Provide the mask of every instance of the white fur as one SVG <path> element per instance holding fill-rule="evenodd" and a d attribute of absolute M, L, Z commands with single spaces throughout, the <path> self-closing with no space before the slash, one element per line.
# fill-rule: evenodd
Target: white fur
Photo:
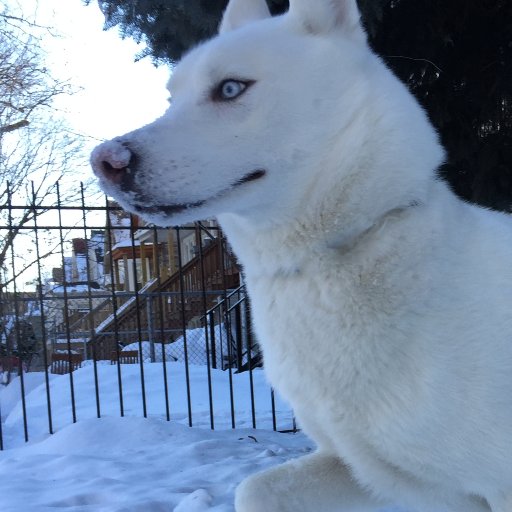
<path fill-rule="evenodd" d="M 103 187 L 129 209 L 144 214 L 143 206 L 155 207 L 144 215 L 152 222 L 171 225 L 216 215 L 245 268 L 257 336 L 263 348 L 267 375 L 272 384 L 292 403 L 303 429 L 318 443 L 318 453 L 252 477 L 240 486 L 236 499 L 237 512 L 375 511 L 381 504 L 396 503 L 422 512 L 512 512 L 512 223 L 508 216 L 463 203 L 434 174 L 444 157 L 437 136 L 415 99 L 367 47 L 354 0 L 291 0 L 290 12 L 280 17 L 263 19 L 264 0 L 232 0 L 226 12 L 223 34 L 189 53 L 178 65 L 170 83 L 173 105 L 160 120 L 100 147 L 100 154 L 116 153 L 122 142 L 137 155 L 133 190 L 127 191 L 103 178 Z M 211 90 L 224 79 L 255 81 L 238 99 L 228 102 L 212 101 Z M 165 214 L 162 205 L 191 203 L 206 202 L 175 215 Z M 234 183 L 256 169 L 265 169 L 265 177 L 238 186 Z"/>
<path fill-rule="evenodd" d="M 253 22 L 259 19 L 264 19 L 270 16 L 267 4 L 258 0 L 232 0 L 228 4 L 219 28 L 219 33 L 224 33 L 242 26 L 249 22 Z"/>

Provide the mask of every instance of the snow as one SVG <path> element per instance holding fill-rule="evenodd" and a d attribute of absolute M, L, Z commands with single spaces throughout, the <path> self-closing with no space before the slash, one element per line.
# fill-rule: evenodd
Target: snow
<path fill-rule="evenodd" d="M 209 338 L 208 343 L 210 350 L 210 355 L 206 351 L 206 339 L 204 327 L 186 330 L 187 351 L 189 360 L 196 364 L 205 365 L 212 359 L 211 348 L 212 341 Z M 223 324 L 214 326 L 216 363 L 218 368 L 222 368 L 224 360 L 224 356 L 228 356 L 227 340 L 228 336 L 227 331 Z M 166 361 L 185 361 L 185 343 L 183 335 L 173 342 L 165 344 L 164 349 Z M 122 351 L 142 350 L 145 362 L 151 362 L 151 342 L 147 341 L 143 341 L 139 346 L 139 342 L 131 343 L 123 347 Z M 162 362 L 162 344 L 154 342 L 154 359 L 158 362 Z"/>
<path fill-rule="evenodd" d="M 211 369 L 216 431 L 210 430 L 207 367 L 189 365 L 190 380 L 191 412 L 194 428 L 189 427 L 186 394 L 185 364 L 179 362 L 167 363 L 171 421 L 166 421 L 162 363 L 144 364 L 148 418 L 142 417 L 140 365 L 121 365 L 125 417 L 120 417 L 117 365 L 97 364 L 100 393 L 101 418 L 97 419 L 93 367 L 92 363 L 73 373 L 78 421 L 73 424 L 70 406 L 70 375 L 50 375 L 50 389 L 55 435 L 48 434 L 46 392 L 43 373 L 25 373 L 26 404 L 30 442 L 23 442 L 23 418 L 18 378 L 0 391 L 0 401 L 5 451 L 0 453 L 0 491 L 2 512 L 41 512 L 53 510 L 80 512 L 92 511 L 105 512 L 233 512 L 234 491 L 238 483 L 250 474 L 308 453 L 315 447 L 302 433 L 273 433 L 269 390 L 262 371 L 256 369 L 253 374 L 257 429 L 252 429 L 249 378 L 247 373 L 233 375 L 236 428 L 231 430 L 229 373 Z M 288 406 L 276 396 L 278 429 L 290 428 L 292 417 Z"/>
<path fill-rule="evenodd" d="M 103 418 L 80 421 L 35 444 L 5 452 L 0 459 L 0 488 L 3 512 L 41 512 L 49 510 L 128 512 L 201 512 L 205 511 L 232 512 L 234 490 L 238 482 L 256 470 L 265 468 L 303 454 L 310 450 L 303 435 L 288 435 L 265 432 L 256 434 L 251 430 L 212 431 L 192 428 L 158 419 L 126 418 Z"/>
<path fill-rule="evenodd" d="M 57 295 L 68 293 L 79 293 L 84 294 L 86 299 L 88 296 L 88 294 L 92 294 L 100 292 L 105 294 L 105 290 L 95 289 L 91 289 L 88 284 L 71 284 L 67 285 L 61 286 L 56 286 L 50 291 Z"/>
<path fill-rule="evenodd" d="M 112 248 L 112 250 L 118 249 L 121 248 L 129 248 L 133 247 L 140 246 L 140 241 L 136 240 L 131 241 L 131 236 L 129 232 L 125 235 L 130 238 L 125 238 L 116 243 Z"/>

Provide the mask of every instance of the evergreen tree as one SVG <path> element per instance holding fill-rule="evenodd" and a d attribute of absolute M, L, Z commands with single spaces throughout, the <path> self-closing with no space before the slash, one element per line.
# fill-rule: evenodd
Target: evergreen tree
<path fill-rule="evenodd" d="M 457 0 L 397 0 L 384 10 L 384 15 L 372 40 L 375 49 L 395 72 L 409 87 L 427 111 L 448 152 L 448 162 L 441 171 L 459 195 L 468 200 L 501 210 L 512 211 L 512 2 L 508 0 L 481 0 L 477 1 Z"/>
<path fill-rule="evenodd" d="M 447 164 L 439 171 L 461 197 L 490 207 L 512 211 L 512 1 L 506 0 L 358 0 L 372 47 L 407 85 L 427 111 L 448 152 Z M 131 37 L 148 45 L 138 57 L 150 56 L 157 61 L 176 62 L 187 49 L 215 34 L 226 0 L 97 0 L 106 18 L 106 28 L 118 26 L 123 37 Z M 288 0 L 266 0 L 273 14 L 280 14 L 288 8 Z"/>
<path fill-rule="evenodd" d="M 105 17 L 105 30 L 117 26 L 122 37 L 132 37 L 135 41 L 146 43 L 147 47 L 139 53 L 138 58 L 150 56 L 157 62 L 177 62 L 187 50 L 202 41 L 210 38 L 215 35 L 223 12 L 229 0 L 96 0 Z M 390 0 L 357 0 L 373 33 L 376 29 L 376 24 L 382 17 L 384 7 Z M 288 0 L 267 0 L 271 13 L 275 15 L 284 13 L 289 7 Z M 84 0 L 87 5 L 92 0 Z"/>

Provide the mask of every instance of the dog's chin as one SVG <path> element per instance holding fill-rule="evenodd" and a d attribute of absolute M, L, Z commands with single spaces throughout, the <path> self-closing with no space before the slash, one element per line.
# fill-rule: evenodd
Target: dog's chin
<path fill-rule="evenodd" d="M 151 206 L 127 205 L 127 209 L 129 209 L 147 222 L 163 227 L 181 225 L 214 216 L 206 212 L 202 207 L 207 202 L 206 200 L 194 203 L 186 204 L 160 205 Z"/>
<path fill-rule="evenodd" d="M 153 215 L 163 216 L 161 215 L 172 217 L 202 206 L 208 201 L 204 200 L 193 203 L 178 204 L 164 205 L 146 206 L 140 205 L 134 205 L 133 208 L 134 209 L 143 216 L 146 215 L 148 216 Z"/>
<path fill-rule="evenodd" d="M 251 182 L 261 179 L 266 175 L 266 171 L 262 169 L 258 169 L 248 174 L 220 192 L 208 198 L 199 201 L 162 204 L 155 203 L 154 198 L 150 198 L 137 191 L 129 191 L 111 190 L 115 188 L 110 185 L 106 187 L 102 186 L 106 193 L 118 200 L 122 207 L 127 210 L 138 215 L 146 221 L 163 227 L 166 226 L 177 225 L 212 217 L 221 212 L 215 212 L 215 203 L 220 199 L 227 195 L 234 189 Z M 128 198 L 129 194 L 133 197 Z"/>

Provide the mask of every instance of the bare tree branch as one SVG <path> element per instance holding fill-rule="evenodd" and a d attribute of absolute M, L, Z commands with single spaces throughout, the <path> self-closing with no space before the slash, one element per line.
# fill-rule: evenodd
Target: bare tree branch
<path fill-rule="evenodd" d="M 25 120 L 22 120 L 6 126 L 0 126 L 0 133 L 8 133 L 19 129 L 27 126 L 30 124 L 28 120 L 24 119 Z"/>
<path fill-rule="evenodd" d="M 38 30 L 47 28 L 27 19 L 17 12 L 9 12 L 4 4 L 0 2 L 0 200 L 9 207 L 0 211 L 0 223 L 5 227 L 0 232 L 0 291 L 21 274 L 37 263 L 29 249 L 23 252 L 24 240 L 30 241 L 31 226 L 37 217 L 47 213 L 43 205 L 51 205 L 55 200 L 55 181 L 70 171 L 75 171 L 77 166 L 76 159 L 80 150 L 80 140 L 68 131 L 52 104 L 58 95 L 73 93 L 69 84 L 53 78 L 45 63 Z M 14 252 L 18 262 L 23 262 L 22 267 L 15 272 L 10 262 Z M 61 196 L 61 200 L 67 201 L 70 195 L 78 194 L 76 188 Z M 16 209 L 11 205 L 18 203 Z"/>

